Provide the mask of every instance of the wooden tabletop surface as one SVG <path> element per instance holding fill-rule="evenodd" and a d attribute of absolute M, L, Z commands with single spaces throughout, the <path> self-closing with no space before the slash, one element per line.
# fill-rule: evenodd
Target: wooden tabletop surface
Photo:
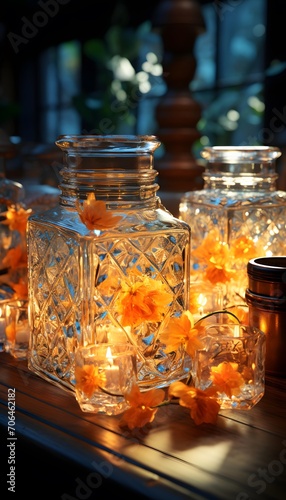
<path fill-rule="evenodd" d="M 6 492 L 15 498 L 9 487 L 11 460 L 15 462 L 15 493 L 20 494 L 19 498 L 47 498 L 67 500 L 105 499 L 110 493 L 117 499 L 126 498 L 147 499 L 184 499 L 285 500 L 286 492 L 286 379 L 267 378 L 264 398 L 252 409 L 247 411 L 226 410 L 220 412 L 216 425 L 204 424 L 196 427 L 187 410 L 175 404 L 160 408 L 153 423 L 144 428 L 132 431 L 122 430 L 119 425 L 120 415 L 113 417 L 85 413 L 80 410 L 73 394 L 50 383 L 29 371 L 26 361 L 17 361 L 6 353 L 1 353 L 0 392 L 1 455 L 5 458 L 7 465 L 1 481 L 1 498 L 6 498 Z M 8 440 L 8 399 L 15 393 L 15 436 Z M 42 486 L 37 486 L 37 479 Z"/>

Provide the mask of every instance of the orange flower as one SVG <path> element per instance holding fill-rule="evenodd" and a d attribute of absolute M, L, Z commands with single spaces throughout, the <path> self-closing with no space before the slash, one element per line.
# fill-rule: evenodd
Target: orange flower
<path fill-rule="evenodd" d="M 96 286 L 97 290 L 103 295 L 113 295 L 114 293 L 118 288 L 118 278 L 111 275 L 109 276 L 107 276 L 105 280 L 100 282 Z"/>
<path fill-rule="evenodd" d="M 83 208 L 77 199 L 76 206 L 81 220 L 90 231 L 95 229 L 100 230 L 108 229 L 114 227 L 118 221 L 123 217 L 119 216 L 114 216 L 111 212 L 107 211 L 105 202 L 96 200 L 94 193 L 90 193 L 87 198 L 87 200 L 83 202 Z"/>
<path fill-rule="evenodd" d="M 26 281 L 22 280 L 17 283 L 13 283 L 13 285 L 12 286 L 15 292 L 15 295 L 17 299 L 26 299 L 28 296 L 28 284 Z"/>
<path fill-rule="evenodd" d="M 229 311 L 235 315 L 238 320 L 241 324 L 247 325 L 249 321 L 249 311 L 247 306 L 232 306 L 228 308 L 225 310 Z M 234 318 L 230 315 L 228 315 L 228 322 L 233 323 L 231 322 L 236 322 L 235 318 Z"/>
<path fill-rule="evenodd" d="M 232 257 L 231 252 L 227 243 L 220 241 L 218 231 L 211 231 L 199 247 L 193 251 L 193 257 L 197 258 L 205 268 L 205 278 L 213 284 L 229 282 L 236 272 L 232 268 Z"/>
<path fill-rule="evenodd" d="M 27 226 L 27 221 L 32 212 L 31 208 L 27 210 L 22 207 L 18 208 L 14 207 L 16 206 L 10 206 L 6 213 L 6 220 L 1 222 L 3 223 L 2 224 L 8 225 L 10 230 L 15 230 L 19 231 L 22 235 L 25 235 L 26 230 Z"/>
<path fill-rule="evenodd" d="M 193 387 L 188 386 L 181 382 L 173 382 L 169 388 L 169 396 L 179 397 L 179 404 L 190 409 L 190 414 L 196 425 L 199 425 L 203 423 L 216 423 L 218 413 L 220 409 L 220 405 L 213 397 L 215 393 L 214 389 L 210 388 L 203 391 Z"/>
<path fill-rule="evenodd" d="M 232 241 L 231 245 L 232 251 L 235 258 L 236 259 L 243 259 L 246 261 L 258 256 L 261 252 L 258 252 L 257 246 L 254 242 L 253 239 L 247 236 L 242 236 Z"/>
<path fill-rule="evenodd" d="M 230 281 L 233 277 L 235 273 L 235 272 L 230 269 L 225 268 L 220 266 L 218 262 L 213 265 L 209 266 L 205 273 L 205 278 L 209 281 L 214 285 L 218 284 L 219 283 L 226 283 Z"/>
<path fill-rule="evenodd" d="M 98 387 L 104 387 L 106 380 L 105 372 L 99 373 L 98 366 L 94 366 L 91 364 L 87 365 L 83 365 L 82 367 L 78 366 L 75 367 L 75 371 L 76 389 L 84 392 L 87 397 L 90 398 L 94 392 Z"/>
<path fill-rule="evenodd" d="M 11 267 L 11 269 L 17 269 L 20 267 L 27 267 L 27 252 L 23 250 L 23 249 L 19 244 L 18 246 L 9 250 L 8 251 L 6 255 L 3 259 L 3 264 L 8 267 Z"/>
<path fill-rule="evenodd" d="M 213 284 L 221 283 L 225 283 L 231 280 L 231 279 L 235 274 L 235 270 L 231 269 L 231 264 L 230 251 L 228 245 L 224 243 L 220 243 L 218 252 L 212 255 L 209 260 L 208 267 L 205 274 L 207 279 Z"/>
<path fill-rule="evenodd" d="M 211 367 L 211 375 L 210 377 L 217 391 L 217 392 L 224 393 L 230 398 L 234 395 L 239 394 L 241 386 L 244 384 L 244 380 L 241 374 L 237 371 L 238 365 L 237 363 L 223 362 L 216 366 Z"/>
<path fill-rule="evenodd" d="M 14 322 L 12 322 L 6 326 L 5 331 L 6 337 L 9 342 L 14 342 L 14 341 L 16 337 L 16 327 Z"/>
<path fill-rule="evenodd" d="M 120 424 L 122 426 L 127 426 L 131 430 L 137 427 L 142 427 L 148 423 L 152 422 L 158 409 L 157 407 L 164 400 L 165 394 L 164 390 L 160 389 L 152 389 L 146 392 L 142 393 L 136 384 L 134 384 L 131 389 L 130 392 L 125 395 L 125 399 L 130 406 L 130 408 L 125 411 L 121 419 Z"/>
<path fill-rule="evenodd" d="M 181 317 L 175 318 L 171 318 L 167 326 L 162 332 L 160 336 L 160 341 L 166 345 L 166 353 L 170 352 L 175 351 L 183 344 L 185 344 L 186 351 L 192 358 L 194 355 L 196 350 L 202 347 L 202 344 L 199 338 L 199 330 L 196 328 L 194 328 L 194 319 L 192 314 L 188 311 L 184 311 Z"/>
<path fill-rule="evenodd" d="M 198 247 L 192 251 L 192 256 L 200 262 L 204 264 L 208 264 L 211 257 L 215 254 L 219 254 L 221 245 L 222 244 L 220 236 L 218 230 L 211 230 Z"/>
<path fill-rule="evenodd" d="M 153 279 L 146 276 L 135 277 L 136 281 L 121 282 L 121 289 L 117 298 L 117 310 L 121 317 L 121 322 L 123 326 L 136 326 L 144 322 L 160 322 L 166 310 L 166 307 L 172 302 L 172 294 L 168 292 L 164 284 L 158 280 Z"/>

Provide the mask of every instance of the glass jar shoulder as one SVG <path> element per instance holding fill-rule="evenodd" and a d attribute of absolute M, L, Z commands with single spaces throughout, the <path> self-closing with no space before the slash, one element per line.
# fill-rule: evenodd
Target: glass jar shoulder
<path fill-rule="evenodd" d="M 149 233 L 166 231 L 185 232 L 189 234 L 190 230 L 189 226 L 186 222 L 174 217 L 172 214 L 162 207 L 150 210 L 146 209 L 142 209 L 138 210 L 134 209 L 130 210 L 118 210 L 110 212 L 114 218 L 114 225 L 111 224 L 109 228 L 105 230 L 104 229 L 98 230 L 99 229 L 90 230 L 81 220 L 78 211 L 73 208 L 67 208 L 60 206 L 55 207 L 55 208 L 34 214 L 29 219 L 28 228 L 32 225 L 61 228 L 64 230 L 69 230 L 82 236 L 89 235 L 94 231 L 97 235 L 106 233 L 111 234 L 129 234 L 141 232 L 149 232 Z"/>
<path fill-rule="evenodd" d="M 286 206 L 286 192 L 282 191 L 262 191 L 234 190 L 224 189 L 226 190 L 216 189 L 203 189 L 198 191 L 193 191 L 185 193 L 180 202 L 180 211 L 184 211 L 184 208 L 189 207 L 203 206 L 210 207 L 232 207 L 239 208 L 240 206 L 253 205 L 263 205 L 270 204 L 268 205 Z"/>

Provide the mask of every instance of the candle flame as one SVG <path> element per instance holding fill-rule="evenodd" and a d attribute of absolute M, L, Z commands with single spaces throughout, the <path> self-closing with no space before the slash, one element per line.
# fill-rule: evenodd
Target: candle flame
<path fill-rule="evenodd" d="M 197 300 L 198 306 L 198 311 L 201 316 L 204 314 L 204 307 L 206 306 L 207 302 L 207 298 L 204 294 L 200 293 Z"/>
<path fill-rule="evenodd" d="M 204 294 L 200 293 L 198 297 L 198 304 L 203 307 L 204 306 L 207 304 L 207 298 Z"/>
<path fill-rule="evenodd" d="M 107 361 L 109 362 L 110 366 L 113 365 L 113 358 L 111 349 L 108 345 L 107 349 L 106 354 Z"/>

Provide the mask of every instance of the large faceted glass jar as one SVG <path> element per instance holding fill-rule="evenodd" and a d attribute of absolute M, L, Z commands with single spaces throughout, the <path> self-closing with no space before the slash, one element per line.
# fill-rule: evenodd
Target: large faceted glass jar
<path fill-rule="evenodd" d="M 189 303 L 190 253 L 190 229 L 188 224 L 173 217 L 162 205 L 157 194 L 158 186 L 155 182 L 157 172 L 153 169 L 154 152 L 160 144 L 154 136 L 61 136 L 55 143 L 64 151 L 65 163 L 61 171 L 60 198 L 58 207 L 30 217 L 28 225 L 28 250 L 31 334 L 29 360 L 29 368 L 44 378 L 64 388 L 74 390 L 74 353 L 79 345 L 126 342 L 135 345 L 137 353 L 138 384 L 144 388 L 164 386 L 187 375 L 189 364 L 183 345 L 174 352 L 166 352 L 164 344 L 160 340 L 160 335 L 172 317 L 181 317 Z"/>
<path fill-rule="evenodd" d="M 211 286 L 216 285 L 223 287 L 224 299 L 224 306 L 243 304 L 247 285 L 247 264 L 250 259 L 260 256 L 284 255 L 286 251 L 286 192 L 276 190 L 277 175 L 275 161 L 281 154 L 280 149 L 273 147 L 223 147 L 205 147 L 200 154 L 206 161 L 206 167 L 203 175 L 205 187 L 199 191 L 188 192 L 182 197 L 179 208 L 179 217 L 191 226 L 192 236 L 191 269 L 191 281 L 202 280 Z"/>

